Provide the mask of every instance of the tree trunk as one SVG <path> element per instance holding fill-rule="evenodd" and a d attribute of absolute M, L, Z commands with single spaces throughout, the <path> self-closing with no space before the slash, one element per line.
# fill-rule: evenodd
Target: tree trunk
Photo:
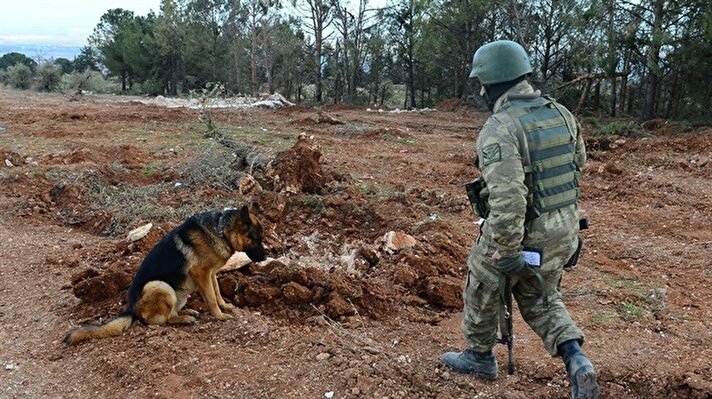
<path fill-rule="evenodd" d="M 240 88 L 241 83 L 240 76 L 240 54 L 239 45 L 237 39 L 237 34 L 233 41 L 233 60 L 234 64 L 235 74 L 234 82 L 236 91 L 240 92 L 241 86 Z"/>
<path fill-rule="evenodd" d="M 411 108 L 416 108 L 415 91 L 415 65 L 414 45 L 415 47 L 414 38 L 414 26 L 415 0 L 410 0 L 410 12 L 409 19 L 410 17 L 409 30 L 407 33 L 408 47 L 408 63 L 409 85 L 409 89 L 411 94 L 410 101 Z"/>
<path fill-rule="evenodd" d="M 643 112 L 643 119 L 647 120 L 654 119 L 656 112 L 656 107 L 658 96 L 660 49 L 662 46 L 662 23 L 664 0 L 655 0 L 654 7 L 654 18 L 652 30 L 652 38 L 648 58 L 648 70 L 649 68 L 648 83 L 645 105 Z"/>
<path fill-rule="evenodd" d="M 251 18 L 251 47 L 250 51 L 251 63 L 251 94 L 253 97 L 257 96 L 258 87 L 257 76 L 257 29 L 256 12 L 253 8 Z M 254 4 L 253 7 L 257 7 Z"/>
<path fill-rule="evenodd" d="M 580 114 L 582 109 L 585 104 L 587 98 L 590 91 L 590 88 L 592 84 L 593 79 L 588 79 L 585 84 L 584 89 L 578 103 L 575 114 L 579 115 Z"/>
<path fill-rule="evenodd" d="M 665 114 L 665 118 L 668 119 L 674 116 L 673 108 L 677 102 L 676 100 L 677 96 L 678 88 L 679 70 L 677 68 L 673 74 L 673 81 L 671 86 L 671 90 L 667 101 Z"/>
<path fill-rule="evenodd" d="M 323 41 L 322 35 L 323 31 L 323 27 L 319 24 L 315 24 L 315 57 L 314 55 L 315 69 L 314 71 L 315 75 L 315 98 L 316 102 L 322 102 L 322 86 L 321 65 L 321 61 Z"/>
<path fill-rule="evenodd" d="M 625 113 L 626 100 L 627 92 L 627 87 L 628 77 L 630 65 L 630 59 L 632 56 L 632 51 L 629 49 L 625 57 L 623 69 L 624 69 L 625 75 L 623 75 L 621 79 L 620 108 L 620 113 Z"/>
<path fill-rule="evenodd" d="M 617 81 L 616 72 L 618 61 L 618 57 L 616 53 L 615 18 L 615 8 L 616 0 L 609 0 L 609 22 L 608 31 L 609 49 L 610 55 L 609 53 L 610 61 L 609 68 L 611 88 L 611 96 L 609 114 L 612 118 L 616 116 L 617 104 Z"/>

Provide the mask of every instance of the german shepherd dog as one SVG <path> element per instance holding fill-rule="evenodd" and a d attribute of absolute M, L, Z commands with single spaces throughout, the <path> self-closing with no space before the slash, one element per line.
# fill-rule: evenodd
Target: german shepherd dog
<path fill-rule="evenodd" d="M 127 310 L 105 324 L 81 326 L 69 332 L 63 341 L 71 345 L 91 339 L 118 336 L 129 328 L 136 319 L 148 324 L 192 324 L 197 322 L 198 311 L 183 308 L 190 294 L 197 290 L 215 318 L 225 320 L 233 317 L 221 310 L 232 311 L 235 306 L 225 302 L 221 295 L 216 276 L 217 271 L 222 267 L 235 251 L 244 251 L 253 262 L 265 260 L 265 251 L 262 243 L 263 229 L 256 217 L 251 213 L 246 205 L 239 210 L 232 209 L 222 212 L 214 211 L 193 215 L 159 241 L 148 254 L 136 272 L 128 291 L 128 305 Z"/>

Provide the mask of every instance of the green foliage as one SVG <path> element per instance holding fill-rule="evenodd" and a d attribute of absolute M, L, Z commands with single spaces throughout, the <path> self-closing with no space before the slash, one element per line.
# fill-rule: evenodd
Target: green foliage
<path fill-rule="evenodd" d="M 57 66 L 60 70 L 60 73 L 63 74 L 71 73 L 74 69 L 74 64 L 69 60 L 65 58 L 58 58 L 54 60 L 53 64 Z"/>
<path fill-rule="evenodd" d="M 312 194 L 302 197 L 303 205 L 312 209 L 318 212 L 322 212 L 325 208 L 323 201 L 323 197 L 321 195 Z"/>
<path fill-rule="evenodd" d="M 23 54 L 15 52 L 11 52 L 3 55 L 0 59 L 0 70 L 8 68 L 17 64 L 22 64 L 30 68 L 33 74 L 38 64 L 33 60 Z"/>
<path fill-rule="evenodd" d="M 84 91 L 96 93 L 113 93 L 118 92 L 120 88 L 118 84 L 108 80 L 99 72 L 87 69 L 82 72 L 75 71 L 69 74 L 65 74 L 61 78 L 59 86 L 61 91 L 76 93 Z"/>
<path fill-rule="evenodd" d="M 23 63 L 18 63 L 11 66 L 7 69 L 8 75 L 8 80 L 11 86 L 20 89 L 28 89 L 31 85 L 33 76 L 33 72 L 30 67 L 29 67 Z"/>
<path fill-rule="evenodd" d="M 620 1 L 544 0 L 507 2 L 506 7 L 496 2 L 447 0 L 392 0 L 384 9 L 373 8 L 366 1 L 328 0 L 296 0 L 288 11 L 282 10 L 280 0 L 161 0 L 159 12 L 141 16 L 117 7 L 103 13 L 88 43 L 70 64 L 65 60 L 54 61 L 63 73 L 99 69 L 120 83 L 120 90 L 127 93 L 176 95 L 202 89 L 210 82 L 224 85 L 226 95 L 277 91 L 295 101 L 344 102 L 401 108 L 431 106 L 447 98 L 476 99 L 480 84 L 468 78 L 473 54 L 483 43 L 506 38 L 520 42 L 528 52 L 535 70 L 530 79 L 539 88 L 584 114 L 621 114 L 634 117 L 708 120 L 712 107 L 712 3 L 699 0 L 665 1 Z M 0 70 L 21 62 L 34 70 L 36 63 L 22 54 L 12 53 L 0 57 Z M 323 42 L 318 46 L 312 4 L 326 15 Z M 599 134 L 624 132 L 631 127 L 623 124 L 603 127 Z M 74 79 L 62 80 L 63 87 Z"/>
<path fill-rule="evenodd" d="M 82 72 L 88 70 L 95 71 L 99 71 L 99 56 L 96 50 L 91 46 L 85 46 L 80 49 L 80 54 L 75 57 L 72 63 L 73 70 L 75 71 Z"/>
<path fill-rule="evenodd" d="M 615 121 L 610 123 L 601 125 L 595 128 L 595 129 L 592 133 L 593 136 L 611 135 L 630 136 L 633 137 L 640 135 L 643 131 L 642 127 L 638 124 L 632 121 Z"/>
<path fill-rule="evenodd" d="M 40 65 L 38 69 L 38 73 L 40 81 L 41 90 L 52 91 L 56 90 L 59 86 L 61 78 L 61 69 L 57 66 L 49 63 L 45 63 Z"/>
<path fill-rule="evenodd" d="M 619 310 L 621 313 L 623 318 L 628 320 L 637 318 L 641 317 L 643 313 L 641 309 L 635 304 L 631 302 L 624 302 L 619 305 Z"/>

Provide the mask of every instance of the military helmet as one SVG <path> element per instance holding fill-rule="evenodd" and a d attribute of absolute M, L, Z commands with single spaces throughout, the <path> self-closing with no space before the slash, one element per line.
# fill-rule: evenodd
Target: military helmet
<path fill-rule="evenodd" d="M 528 55 L 522 46 L 514 41 L 505 40 L 501 40 L 486 44 L 479 48 L 474 54 L 472 64 L 472 69 L 469 77 L 472 78 L 476 77 L 482 85 L 488 85 L 511 81 L 524 75 L 532 73 L 532 68 Z"/>

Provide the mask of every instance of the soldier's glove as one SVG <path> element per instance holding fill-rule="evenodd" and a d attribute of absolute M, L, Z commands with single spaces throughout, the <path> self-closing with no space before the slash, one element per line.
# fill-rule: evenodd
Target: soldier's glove
<path fill-rule="evenodd" d="M 509 276 L 515 275 L 521 272 L 525 268 L 526 264 L 523 257 L 521 253 L 516 256 L 512 257 L 505 257 L 501 258 L 496 262 L 495 266 L 497 270 Z"/>
<path fill-rule="evenodd" d="M 508 277 L 519 274 L 526 269 L 536 277 L 540 284 L 541 288 L 544 307 L 548 309 L 549 305 L 548 296 L 544 279 L 542 275 L 533 267 L 532 267 L 525 262 L 522 254 L 521 253 L 516 256 L 504 258 L 500 258 L 495 264 L 495 268 L 499 270 L 504 275 Z M 502 282 L 503 278 L 500 277 L 500 290 L 502 290 L 504 286 Z"/>

